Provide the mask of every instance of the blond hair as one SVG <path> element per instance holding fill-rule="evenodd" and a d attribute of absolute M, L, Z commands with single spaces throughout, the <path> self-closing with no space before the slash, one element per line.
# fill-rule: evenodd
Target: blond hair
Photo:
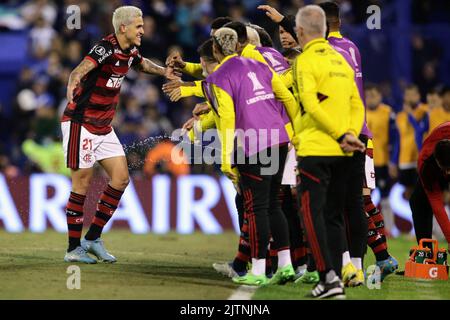
<path fill-rule="evenodd" d="M 238 36 L 235 30 L 232 29 L 227 27 L 222 27 L 215 32 L 213 37 L 216 43 L 220 48 L 221 53 L 226 56 L 236 53 L 238 41 Z"/>
<path fill-rule="evenodd" d="M 126 26 L 132 23 L 135 18 L 143 16 L 142 11 L 138 8 L 134 6 L 121 6 L 116 9 L 113 13 L 112 19 L 112 23 L 116 34 L 119 32 L 121 24 Z"/>
<path fill-rule="evenodd" d="M 247 34 L 249 43 L 256 46 L 261 46 L 260 39 L 258 32 L 253 28 L 249 26 L 246 26 Z"/>

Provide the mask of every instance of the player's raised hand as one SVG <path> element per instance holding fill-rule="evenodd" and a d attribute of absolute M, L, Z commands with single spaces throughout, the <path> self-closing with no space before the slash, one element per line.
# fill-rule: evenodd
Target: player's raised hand
<path fill-rule="evenodd" d="M 196 104 L 192 112 L 193 116 L 196 120 L 198 120 L 200 115 L 208 113 L 210 110 L 210 109 L 209 105 L 205 102 L 201 103 Z"/>
<path fill-rule="evenodd" d="M 195 118 L 191 118 L 185 122 L 182 127 L 182 131 L 183 133 L 188 131 L 192 129 L 194 125 L 194 123 L 196 119 Z"/>
<path fill-rule="evenodd" d="M 175 68 L 176 69 L 183 69 L 186 65 L 181 56 L 180 52 L 173 50 L 169 55 L 166 60 L 166 66 Z"/>
<path fill-rule="evenodd" d="M 178 80 L 174 80 L 163 84 L 162 88 L 163 92 L 169 95 L 172 91 L 178 88 L 182 85 L 182 81 Z"/>
<path fill-rule="evenodd" d="M 284 17 L 281 13 L 280 13 L 274 8 L 268 5 L 260 5 L 256 8 L 265 11 L 266 15 L 274 22 L 277 23 L 281 22 Z"/>
<path fill-rule="evenodd" d="M 179 81 L 170 81 L 172 82 L 165 83 L 163 86 L 163 92 L 169 96 L 170 101 L 174 102 L 180 100 L 181 98 L 181 89 L 179 84 L 177 84 L 181 82 Z"/>
<path fill-rule="evenodd" d="M 164 75 L 167 80 L 174 81 L 181 80 L 181 72 L 177 71 L 172 67 L 169 66 L 165 68 L 165 72 Z"/>

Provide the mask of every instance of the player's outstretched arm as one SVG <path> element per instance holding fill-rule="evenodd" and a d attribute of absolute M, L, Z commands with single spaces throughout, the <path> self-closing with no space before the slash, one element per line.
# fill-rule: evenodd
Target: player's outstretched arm
<path fill-rule="evenodd" d="M 141 63 L 137 66 L 138 70 L 143 72 L 145 73 L 157 75 L 162 76 L 168 79 L 169 80 L 177 80 L 181 79 L 175 74 L 173 67 L 163 67 L 158 65 L 150 60 L 146 58 L 142 58 L 142 59 Z"/>
<path fill-rule="evenodd" d="M 69 79 L 67 87 L 67 99 L 69 103 L 73 103 L 73 93 L 75 89 L 80 83 L 81 79 L 92 70 L 96 67 L 95 63 L 89 59 L 84 59 L 71 73 Z"/>
<path fill-rule="evenodd" d="M 280 23 L 283 19 L 285 17 L 274 8 L 268 5 L 259 5 L 257 8 L 257 9 L 265 11 L 266 15 L 274 22 L 276 23 Z"/>
<path fill-rule="evenodd" d="M 185 62 L 181 56 L 180 52 L 179 52 L 175 50 L 167 57 L 166 62 L 166 66 L 171 67 L 173 68 L 175 72 L 181 72 L 189 75 L 192 76 L 197 79 L 204 79 L 203 72 L 203 70 L 200 63 L 197 63 Z"/>

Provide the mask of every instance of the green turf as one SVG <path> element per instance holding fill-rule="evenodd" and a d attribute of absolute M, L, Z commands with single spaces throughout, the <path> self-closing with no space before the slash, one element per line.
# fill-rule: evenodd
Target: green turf
<path fill-rule="evenodd" d="M 69 275 L 66 271 L 69 264 L 62 261 L 66 244 L 66 235 L 48 231 L 43 234 L 24 233 L 20 234 L 10 234 L 0 230 L 0 299 L 196 299 L 227 299 L 238 286 L 215 272 L 210 265 L 214 262 L 225 261 L 234 256 L 238 237 L 231 232 L 220 235 L 207 235 L 198 233 L 193 235 L 133 235 L 125 231 L 113 231 L 103 236 L 107 247 L 120 261 L 115 264 L 79 265 L 81 269 L 81 290 L 68 290 L 65 284 Z M 394 275 L 388 277 L 380 290 L 370 290 L 366 288 L 354 288 L 346 290 L 349 299 L 450 299 L 450 281 L 424 281 L 407 279 Z M 282 286 L 260 288 L 254 295 L 253 299 L 303 299 L 310 289 L 309 285 L 298 286 L 293 284 Z M 414 243 L 410 239 L 390 240 L 390 249 L 402 264 L 406 260 L 409 247 Z M 370 253 L 367 262 L 373 261 Z"/>
<path fill-rule="evenodd" d="M 0 231 L 0 299 L 226 299 L 236 287 L 230 280 L 220 276 L 212 269 L 211 264 L 233 256 L 237 239 L 235 233 L 228 233 L 220 236 L 199 234 L 191 235 L 134 235 L 124 231 L 113 231 L 102 236 L 108 249 L 117 257 L 119 262 L 115 264 L 79 265 L 81 269 L 81 290 L 68 290 L 66 284 L 69 274 L 65 273 L 70 264 L 63 261 L 67 241 L 65 235 L 53 232 L 38 234 L 25 233 L 19 234 L 10 234 Z"/>
<path fill-rule="evenodd" d="M 365 286 L 354 288 L 346 288 L 346 295 L 347 299 L 361 299 L 366 300 L 370 299 L 383 300 L 424 300 L 431 299 L 435 300 L 442 299 L 450 299 L 450 281 L 430 280 L 413 279 L 393 274 L 388 276 L 381 284 L 381 289 L 370 289 Z M 258 290 L 253 297 L 253 299 L 304 299 L 311 289 L 311 285 L 289 283 L 281 288 L 266 287 Z M 407 260 L 410 247 L 414 245 L 414 241 L 405 237 L 388 240 L 390 254 L 396 257 L 400 265 L 400 270 L 404 270 L 404 264 Z M 365 267 L 375 263 L 374 257 L 369 247 L 366 257 Z"/>

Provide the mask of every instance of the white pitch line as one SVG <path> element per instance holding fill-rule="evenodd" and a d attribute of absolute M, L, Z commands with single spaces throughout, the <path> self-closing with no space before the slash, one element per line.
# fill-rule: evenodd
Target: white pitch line
<path fill-rule="evenodd" d="M 251 286 L 243 285 L 239 287 L 232 293 L 228 299 L 229 300 L 250 300 L 257 289 L 259 287 L 253 286 Z"/>

